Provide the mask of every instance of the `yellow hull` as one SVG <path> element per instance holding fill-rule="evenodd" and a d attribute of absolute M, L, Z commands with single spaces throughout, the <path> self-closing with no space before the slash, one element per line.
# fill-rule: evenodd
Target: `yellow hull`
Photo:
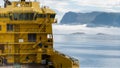
<path fill-rule="evenodd" d="M 55 68 L 79 68 L 79 61 L 75 59 L 65 55 L 57 51 L 54 51 L 50 58 L 50 59 L 52 62 L 52 67 L 53 65 L 54 67 Z M 50 62 L 48 61 L 49 62 L 45 61 L 47 62 L 38 63 L 28 63 L 30 62 L 26 63 L 19 63 L 21 62 L 15 63 L 17 62 L 11 63 L 6 63 L 0 62 L 0 66 L 1 64 L 0 68 L 9 68 L 7 67 L 14 68 L 51 68 L 48 66 L 51 66 L 49 63 Z M 2 58 L 1 61 L 3 61 Z M 47 63 L 49 64 L 45 64 Z"/>

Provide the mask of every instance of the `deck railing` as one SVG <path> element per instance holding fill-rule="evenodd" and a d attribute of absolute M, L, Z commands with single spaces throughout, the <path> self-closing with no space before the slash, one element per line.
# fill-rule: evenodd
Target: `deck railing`
<path fill-rule="evenodd" d="M 22 28 L 20 29 L 15 29 L 12 31 L 17 32 L 41 32 L 41 30 L 37 28 Z"/>

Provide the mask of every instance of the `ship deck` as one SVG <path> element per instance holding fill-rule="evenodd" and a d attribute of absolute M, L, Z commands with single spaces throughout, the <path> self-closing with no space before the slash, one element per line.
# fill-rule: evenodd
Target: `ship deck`
<path fill-rule="evenodd" d="M 15 64 L 13 65 L 0 65 L 0 68 L 48 68 L 46 67 L 48 66 L 44 65 L 38 64 L 40 65 L 36 64 L 26 64 L 18 65 L 20 64 Z"/>

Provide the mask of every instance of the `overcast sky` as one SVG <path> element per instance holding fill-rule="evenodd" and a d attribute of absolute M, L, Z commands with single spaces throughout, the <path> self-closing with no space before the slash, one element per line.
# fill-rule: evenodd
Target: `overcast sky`
<path fill-rule="evenodd" d="M 120 0 L 36 0 L 41 2 L 41 5 L 45 5 L 48 6 L 56 11 L 58 15 L 58 16 L 56 17 L 61 18 L 65 12 L 73 11 L 76 12 L 84 12 L 99 11 L 114 12 L 120 12 Z M 1 0 L 0 1 L 0 5 L 3 5 L 3 1 Z M 12 1 L 16 1 L 14 0 L 9 0 Z M 20 0 L 15 0 L 18 1 Z M 33 1 L 35 0 L 30 0 Z"/>

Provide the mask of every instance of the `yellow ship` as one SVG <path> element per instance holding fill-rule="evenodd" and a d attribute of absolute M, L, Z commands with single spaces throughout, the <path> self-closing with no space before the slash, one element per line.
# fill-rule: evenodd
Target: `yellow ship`
<path fill-rule="evenodd" d="M 27 1 L 23 0 L 10 2 L 11 1 L 5 0 L 4 8 L 0 7 L 0 68 L 5 68 L 3 67 L 12 68 L 79 68 L 79 62 L 76 60 L 57 51 L 53 49 L 53 38 L 52 27 L 52 23 L 55 23 L 55 17 L 56 13 L 48 7 L 40 7 L 39 4 L 40 6 L 39 2 L 33 1 Z"/>

